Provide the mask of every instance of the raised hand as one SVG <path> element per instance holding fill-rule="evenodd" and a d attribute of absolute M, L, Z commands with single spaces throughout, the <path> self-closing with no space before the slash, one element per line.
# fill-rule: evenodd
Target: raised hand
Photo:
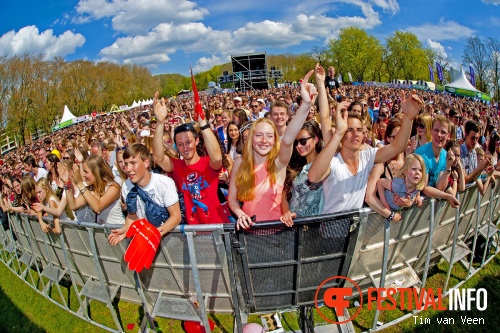
<path fill-rule="evenodd" d="M 75 156 L 75 160 L 79 163 L 82 163 L 84 159 L 82 154 L 79 149 L 75 149 L 74 152 Z"/>
<path fill-rule="evenodd" d="M 308 84 L 309 77 L 310 78 L 314 71 L 310 70 L 304 77 L 302 81 L 301 88 L 301 96 L 303 100 L 303 102 L 310 103 L 314 94 L 318 94 L 316 88 L 313 84 L 309 83 Z"/>
<path fill-rule="evenodd" d="M 157 101 L 155 105 L 154 103 L 154 113 L 157 120 L 159 122 L 163 123 L 168 115 L 168 111 L 166 103 L 164 98 L 162 97 L 158 102 L 158 92 L 155 93 L 155 98 Z"/>
<path fill-rule="evenodd" d="M 316 63 L 315 70 L 315 79 L 318 86 L 320 85 L 324 85 L 326 74 L 324 68 L 318 63 Z"/>
<path fill-rule="evenodd" d="M 347 124 L 348 112 L 347 110 L 350 104 L 350 102 L 346 101 L 342 101 L 344 102 L 339 103 L 336 110 L 334 115 L 336 128 L 336 134 L 337 132 L 342 135 L 347 131 L 348 126 Z"/>
<path fill-rule="evenodd" d="M 423 102 L 420 99 L 415 93 L 415 90 L 412 90 L 411 94 L 408 99 L 402 89 L 400 97 L 401 99 L 401 109 L 404 115 L 408 117 L 412 120 L 419 114 L 420 108 Z"/>
<path fill-rule="evenodd" d="M 68 183 L 69 179 L 69 171 L 67 167 L 67 166 L 62 163 L 59 163 L 57 167 L 59 176 L 61 180 L 62 180 L 64 184 Z"/>

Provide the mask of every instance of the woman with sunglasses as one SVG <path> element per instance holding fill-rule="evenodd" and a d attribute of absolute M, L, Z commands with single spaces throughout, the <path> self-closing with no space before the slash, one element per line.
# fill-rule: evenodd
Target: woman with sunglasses
<path fill-rule="evenodd" d="M 285 189 L 282 204 L 282 211 L 291 212 L 292 217 L 315 216 L 322 213 L 324 205 L 324 195 L 322 186 L 322 182 L 318 183 L 310 183 L 308 180 L 308 172 L 311 165 L 315 158 L 322 151 L 323 143 L 321 130 L 316 120 L 309 120 L 304 123 L 294 142 L 294 150 L 287 171 L 287 178 L 285 182 Z M 281 219 L 288 219 L 284 215 Z M 287 210 L 286 204 L 289 206 Z"/>
<path fill-rule="evenodd" d="M 432 118 L 429 113 L 422 113 L 417 116 L 415 120 L 415 126 L 417 131 L 416 135 L 410 138 L 410 143 L 411 149 L 407 151 L 407 154 L 411 154 L 419 147 L 431 141 Z"/>
<path fill-rule="evenodd" d="M 252 125 L 242 158 L 235 161 L 231 175 L 228 200 L 230 208 L 237 218 L 237 228 L 248 229 L 255 221 L 278 220 L 283 216 L 281 207 L 283 186 L 286 178 L 286 169 L 292 155 L 294 141 L 300 131 L 308 113 L 311 103 L 311 95 L 315 95 L 315 89 L 313 85 L 307 83 L 313 72 L 312 69 L 304 78 L 300 88 L 303 101 L 293 118 L 287 126 L 282 139 L 280 140 L 277 130 L 273 122 L 266 118 L 260 118 Z M 291 220 L 285 220 L 285 224 L 291 226 Z M 255 215 L 255 220 L 250 217 Z M 239 202 L 243 203 L 241 208 Z"/>

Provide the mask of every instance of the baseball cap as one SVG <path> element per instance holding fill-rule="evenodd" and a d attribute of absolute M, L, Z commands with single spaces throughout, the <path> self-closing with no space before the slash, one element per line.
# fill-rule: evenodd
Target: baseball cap
<path fill-rule="evenodd" d="M 236 101 L 242 102 L 242 101 L 241 97 L 238 96 L 233 99 L 234 100 L 238 100 Z"/>

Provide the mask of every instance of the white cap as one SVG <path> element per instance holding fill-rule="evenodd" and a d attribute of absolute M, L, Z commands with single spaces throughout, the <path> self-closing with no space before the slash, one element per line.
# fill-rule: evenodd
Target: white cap
<path fill-rule="evenodd" d="M 241 97 L 238 96 L 233 99 L 234 100 L 238 100 L 236 101 L 242 102 L 242 101 Z"/>
<path fill-rule="evenodd" d="M 257 99 L 257 102 L 264 104 L 265 104 L 264 100 L 262 99 Z"/>

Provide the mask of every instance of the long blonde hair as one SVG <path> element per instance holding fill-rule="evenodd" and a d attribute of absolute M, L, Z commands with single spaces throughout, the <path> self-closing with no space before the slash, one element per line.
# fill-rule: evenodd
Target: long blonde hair
<path fill-rule="evenodd" d="M 253 140 L 252 140 L 255 129 L 257 125 L 264 123 L 271 125 L 273 129 L 275 140 L 274 146 L 267 156 L 266 166 L 268 173 L 269 182 L 271 187 L 275 185 L 276 179 L 277 167 L 275 161 L 279 154 L 280 148 L 280 139 L 274 123 L 269 118 L 260 118 L 251 126 L 247 142 L 245 144 L 242 157 L 242 160 L 237 174 L 235 183 L 237 188 L 237 199 L 242 202 L 255 200 L 255 178 L 254 169 Z"/>
<path fill-rule="evenodd" d="M 421 123 L 425 125 L 426 134 L 426 139 L 429 143 L 432 139 L 431 133 L 432 127 L 432 116 L 428 113 L 421 113 L 423 114 L 419 114 L 416 118 L 416 121 L 420 121 Z M 417 133 L 417 137 L 418 139 L 418 135 Z"/>
<path fill-rule="evenodd" d="M 91 172 L 94 177 L 95 181 L 93 188 L 98 198 L 103 197 L 107 185 L 110 184 L 119 188 L 121 187 L 115 182 L 111 169 L 107 163 L 100 156 L 96 155 L 91 155 L 83 162 L 86 163 Z"/>
<path fill-rule="evenodd" d="M 54 198 L 55 199 L 57 203 L 59 203 L 59 199 L 53 190 L 50 184 L 49 183 L 48 179 L 43 177 L 38 180 L 36 184 L 37 186 L 42 188 L 46 191 L 46 195 L 45 200 L 41 203 L 46 204 L 47 204 L 50 198 Z"/>
<path fill-rule="evenodd" d="M 398 179 L 399 178 L 406 178 L 406 175 L 408 170 L 410 166 L 414 161 L 414 160 L 418 160 L 421 166 L 422 170 L 422 178 L 416 185 L 416 189 L 420 191 L 421 190 L 425 187 L 425 178 L 424 176 L 426 172 L 425 162 L 421 156 L 413 153 L 407 156 L 402 167 L 397 174 Z"/>

